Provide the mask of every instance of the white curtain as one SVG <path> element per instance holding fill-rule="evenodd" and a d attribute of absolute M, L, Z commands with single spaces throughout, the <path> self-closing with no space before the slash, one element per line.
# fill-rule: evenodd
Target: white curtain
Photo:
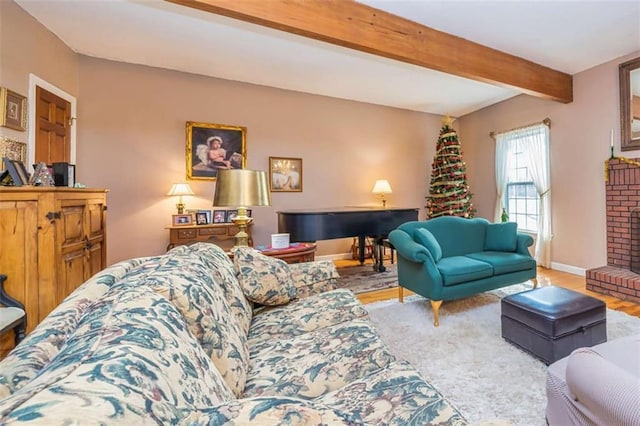
<path fill-rule="evenodd" d="M 521 130 L 527 148 L 524 152 L 524 159 L 532 178 L 540 199 L 539 210 L 538 229 L 535 252 L 535 258 L 538 264 L 547 268 L 551 268 L 551 242 L 552 238 L 551 215 L 551 198 L 550 175 L 549 144 L 549 128 L 545 125 L 542 124 L 533 126 Z"/>
<path fill-rule="evenodd" d="M 539 124 L 511 131 L 497 135 L 496 140 L 496 182 L 498 195 L 495 208 L 495 220 L 499 221 L 505 187 L 509 181 L 508 172 L 510 166 L 509 161 L 515 149 L 517 141 L 526 148 L 522 150 L 525 163 L 528 169 L 539 197 L 538 228 L 535 249 L 535 258 L 539 266 L 551 268 L 551 242 L 552 238 L 551 211 L 550 167 L 549 154 L 549 127 L 543 124 Z"/>
<path fill-rule="evenodd" d="M 502 209 L 506 206 L 503 205 L 504 195 L 508 181 L 508 171 L 510 166 L 513 149 L 515 144 L 514 140 L 505 136 L 505 134 L 498 134 L 496 137 L 495 175 L 497 195 L 494 212 L 494 222 L 501 222 Z"/>

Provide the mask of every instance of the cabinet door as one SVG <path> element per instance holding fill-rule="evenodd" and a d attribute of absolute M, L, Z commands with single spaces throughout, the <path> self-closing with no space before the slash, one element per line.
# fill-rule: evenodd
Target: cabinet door
<path fill-rule="evenodd" d="M 7 275 L 8 279 L 5 283 L 5 289 L 9 295 L 24 304 L 27 315 L 27 331 L 31 331 L 39 321 L 39 289 L 38 266 L 38 200 L 17 200 L 1 199 L 0 204 L 0 273 Z M 48 297 L 44 293 L 42 297 Z"/>
<path fill-rule="evenodd" d="M 64 199 L 58 201 L 58 210 L 60 213 L 60 218 L 56 221 L 57 235 L 57 242 L 60 252 L 60 261 L 58 275 L 58 304 L 69 294 L 85 281 L 85 274 L 87 259 L 86 249 L 88 245 L 88 241 L 85 237 L 85 218 L 88 208 L 86 200 L 82 199 Z"/>
<path fill-rule="evenodd" d="M 85 231 L 87 239 L 87 250 L 88 264 L 85 273 L 84 281 L 86 280 L 106 267 L 106 247 L 105 243 L 106 225 L 106 205 L 104 197 L 102 198 L 92 198 L 87 201 L 87 206 L 86 227 Z"/>

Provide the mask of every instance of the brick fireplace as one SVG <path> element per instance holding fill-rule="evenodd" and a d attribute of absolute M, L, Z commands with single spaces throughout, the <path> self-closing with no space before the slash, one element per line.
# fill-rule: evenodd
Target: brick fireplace
<path fill-rule="evenodd" d="M 588 290 L 613 296 L 617 298 L 640 304 L 640 275 L 635 272 L 640 272 L 640 167 L 627 163 L 622 160 L 613 158 L 609 162 L 609 178 L 606 184 L 607 255 L 607 266 L 587 270 L 586 277 L 586 286 Z"/>

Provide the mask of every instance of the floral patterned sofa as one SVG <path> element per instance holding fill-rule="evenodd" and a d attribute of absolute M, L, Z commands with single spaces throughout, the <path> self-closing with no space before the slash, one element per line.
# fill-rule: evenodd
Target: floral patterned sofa
<path fill-rule="evenodd" d="M 442 424 L 461 425 L 467 423 L 453 406 L 407 363 L 392 356 L 368 320 L 366 311 L 349 290 L 335 290 L 337 273 L 332 261 L 323 261 L 289 265 L 247 248 L 236 251 L 233 263 L 223 251 L 213 244 L 202 243 L 174 248 L 165 255 L 123 261 L 104 270 L 79 287 L 0 363 L 0 424 L 58 425 L 63 424 L 264 424 Z M 267 306 L 254 308 L 256 300 Z"/>

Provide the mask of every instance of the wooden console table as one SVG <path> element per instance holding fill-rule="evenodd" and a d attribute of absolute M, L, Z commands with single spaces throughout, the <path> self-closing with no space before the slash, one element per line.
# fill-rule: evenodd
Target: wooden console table
<path fill-rule="evenodd" d="M 217 224 L 198 225 L 180 226 L 172 226 L 166 227 L 170 232 L 170 241 L 167 247 L 167 251 L 176 246 L 190 244 L 197 242 L 206 242 L 213 243 L 221 247 L 226 251 L 230 250 L 234 244 L 234 236 L 238 231 L 238 227 L 232 223 L 221 223 Z M 247 229 L 249 241 L 249 246 L 253 245 L 251 230 L 252 223 L 250 223 Z"/>
<path fill-rule="evenodd" d="M 260 250 L 262 254 L 280 259 L 290 264 L 295 263 L 309 262 L 315 260 L 315 253 L 318 246 L 314 243 L 293 243 L 288 248 L 280 249 L 273 249 L 268 247 Z M 233 253 L 228 252 L 229 257 L 233 260 Z"/>

